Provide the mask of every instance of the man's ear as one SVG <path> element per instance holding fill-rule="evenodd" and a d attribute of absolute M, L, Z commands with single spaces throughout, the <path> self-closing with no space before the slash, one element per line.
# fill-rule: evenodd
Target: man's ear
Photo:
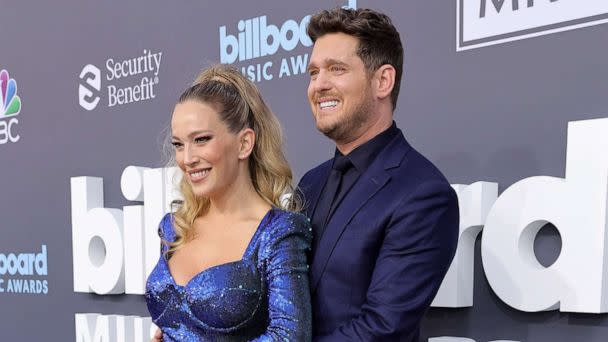
<path fill-rule="evenodd" d="M 382 99 L 390 96 L 395 84 L 396 69 L 393 66 L 388 64 L 384 64 L 377 69 L 374 74 L 374 78 L 375 94 L 377 98 Z"/>
<path fill-rule="evenodd" d="M 242 160 L 248 158 L 252 152 L 255 144 L 255 137 L 256 139 L 255 132 L 250 128 L 245 128 L 239 132 L 238 136 L 239 142 L 239 151 L 238 158 Z"/>

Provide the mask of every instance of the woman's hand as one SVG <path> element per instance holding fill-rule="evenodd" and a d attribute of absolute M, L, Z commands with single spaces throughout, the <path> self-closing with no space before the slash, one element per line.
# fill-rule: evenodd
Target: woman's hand
<path fill-rule="evenodd" d="M 157 329 L 153 338 L 150 342 L 162 342 L 162 331 L 159 329 Z"/>

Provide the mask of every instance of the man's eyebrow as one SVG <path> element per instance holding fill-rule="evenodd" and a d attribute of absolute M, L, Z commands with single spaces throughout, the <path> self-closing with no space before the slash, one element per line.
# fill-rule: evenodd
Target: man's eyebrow
<path fill-rule="evenodd" d="M 348 65 L 342 61 L 335 59 L 331 58 L 327 58 L 322 61 L 322 64 L 327 65 Z M 316 64 L 315 64 L 312 62 L 308 64 L 307 70 L 311 71 L 310 70 L 313 68 L 317 68 Z"/>
<path fill-rule="evenodd" d="M 346 65 L 346 63 L 342 61 L 336 59 L 330 58 L 329 58 L 325 60 L 325 63 L 329 65 L 336 65 L 334 64 L 342 65 Z"/>

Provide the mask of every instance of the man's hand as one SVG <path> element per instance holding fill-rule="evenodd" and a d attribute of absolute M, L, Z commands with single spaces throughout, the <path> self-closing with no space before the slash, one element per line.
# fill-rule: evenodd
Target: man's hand
<path fill-rule="evenodd" d="M 162 342 L 162 331 L 159 329 L 157 329 L 153 338 L 150 342 Z"/>

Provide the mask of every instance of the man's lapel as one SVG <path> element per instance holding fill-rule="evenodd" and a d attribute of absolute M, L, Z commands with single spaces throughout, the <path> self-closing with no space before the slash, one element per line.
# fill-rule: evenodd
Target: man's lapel
<path fill-rule="evenodd" d="M 304 196 L 304 205 L 307 216 L 312 219 L 315 211 L 322 191 L 327 181 L 328 176 L 331 169 L 331 159 L 330 162 L 326 162 L 317 173 L 316 175 L 313 175 L 313 181 L 305 186 L 308 188 L 302 189 Z"/>
<path fill-rule="evenodd" d="M 325 270 L 328 261 L 333 251 L 343 232 L 351 220 L 364 205 L 381 189 L 387 184 L 391 177 L 386 170 L 399 166 L 405 154 L 410 149 L 402 134 L 398 134 L 376 158 L 367 170 L 357 181 L 340 204 L 329 221 L 322 237 L 314 253 L 313 261 L 311 271 L 311 289 L 313 293 L 316 289 L 319 281 Z M 316 207 L 317 201 L 314 202 Z"/>

